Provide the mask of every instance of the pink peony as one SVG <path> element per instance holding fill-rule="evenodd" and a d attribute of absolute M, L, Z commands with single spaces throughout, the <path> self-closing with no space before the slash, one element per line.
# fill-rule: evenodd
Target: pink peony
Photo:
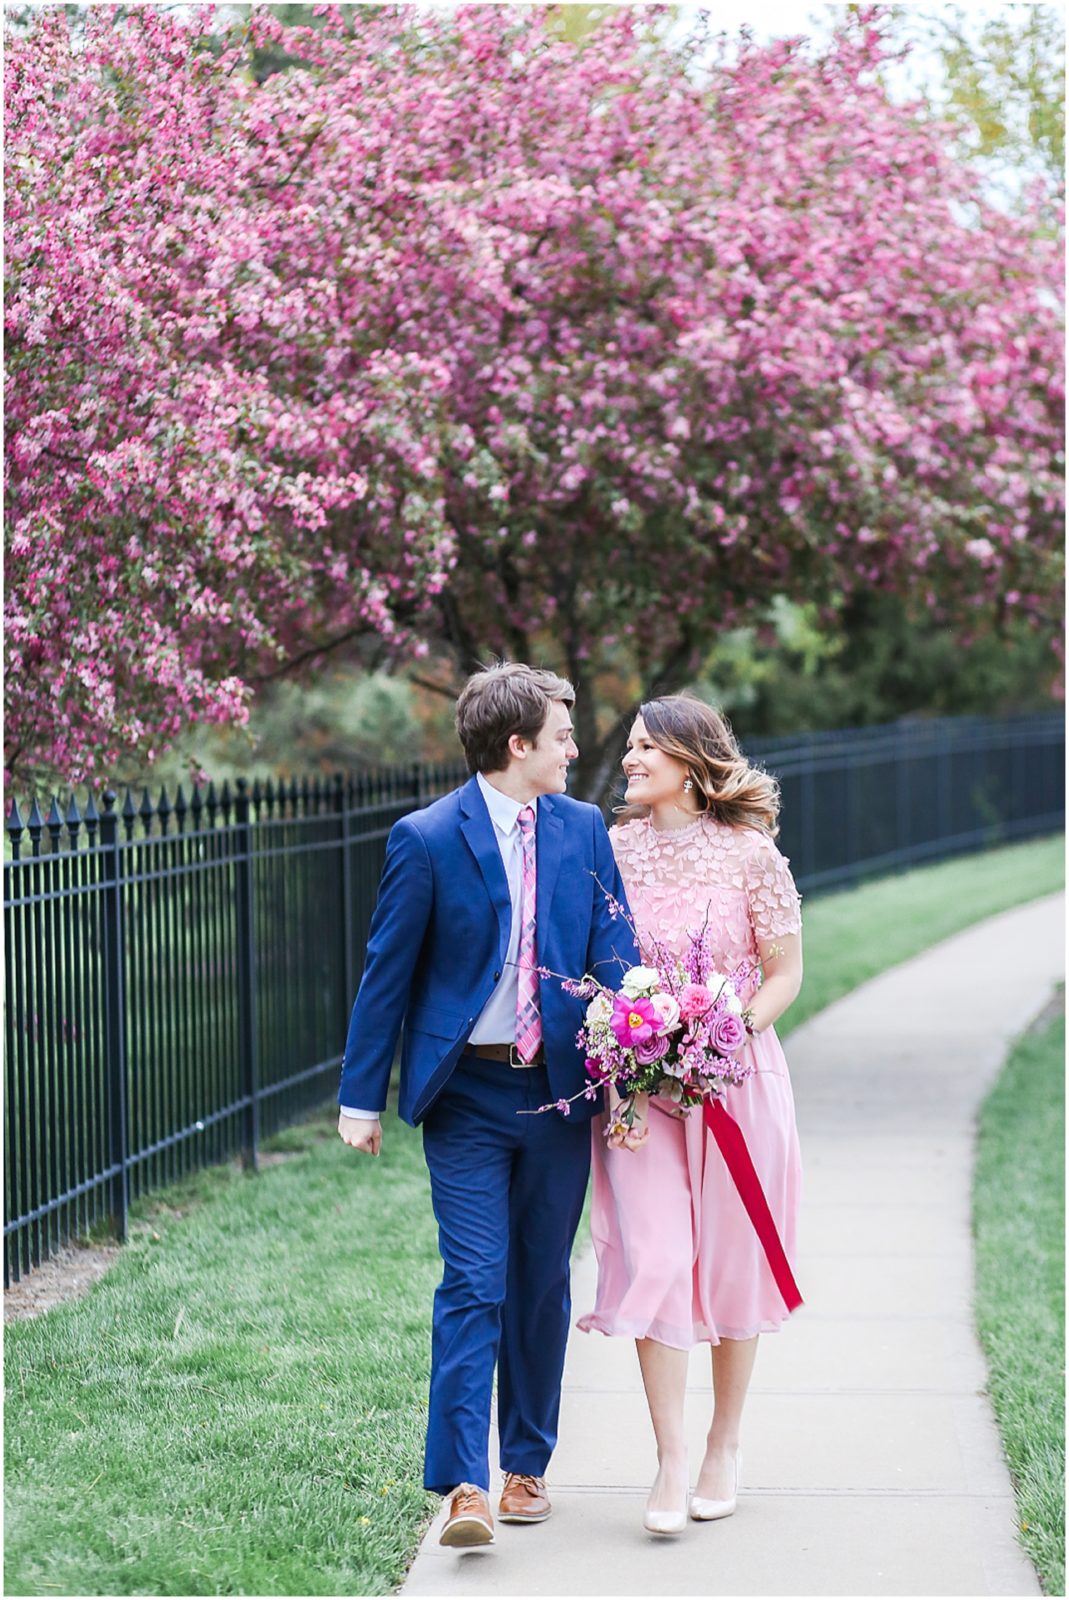
<path fill-rule="evenodd" d="M 743 1045 L 747 1037 L 746 1029 L 739 1017 L 730 1012 L 724 1012 L 713 1021 L 710 1031 L 710 1042 L 714 1050 L 723 1055 L 733 1054 Z"/>
<path fill-rule="evenodd" d="M 650 1039 L 660 1026 L 660 1019 L 650 1000 L 644 997 L 632 999 L 625 995 L 617 995 L 615 999 L 613 1015 L 610 1020 L 610 1026 L 621 1046 L 626 1049 L 634 1049 L 638 1043 Z"/>
<path fill-rule="evenodd" d="M 702 1016 L 710 1009 L 714 1000 L 713 994 L 705 985 L 692 983 L 684 986 L 680 999 L 680 1009 L 682 1017 L 687 1020 Z"/>

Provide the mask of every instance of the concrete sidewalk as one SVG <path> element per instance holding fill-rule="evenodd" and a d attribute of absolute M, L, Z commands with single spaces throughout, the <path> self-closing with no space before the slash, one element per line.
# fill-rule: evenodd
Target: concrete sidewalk
<path fill-rule="evenodd" d="M 405 1595 L 1039 1595 L 1032 1567 L 1017 1546 L 1011 1485 L 985 1391 L 986 1372 L 972 1325 L 970 1191 L 976 1111 L 1015 1036 L 1040 1012 L 1063 973 L 1063 897 L 1058 894 L 983 923 L 869 983 L 792 1034 L 786 1047 L 795 1087 L 806 1175 L 797 1276 L 807 1303 L 779 1334 L 762 1339 L 745 1420 L 743 1490 L 737 1515 L 660 1541 L 644 1533 L 640 1517 L 656 1459 L 633 1343 L 572 1332 L 565 1375 L 560 1440 L 548 1479 L 556 1511 L 546 1525 L 499 1527 L 493 1548 L 463 1553 L 441 1550 L 433 1524 L 402 1591 Z M 693 1479 L 711 1409 L 710 1359 L 701 1348 L 691 1354 L 688 1414 Z M 573 1274 L 575 1315 L 593 1305 L 595 1266 L 589 1254 Z"/>

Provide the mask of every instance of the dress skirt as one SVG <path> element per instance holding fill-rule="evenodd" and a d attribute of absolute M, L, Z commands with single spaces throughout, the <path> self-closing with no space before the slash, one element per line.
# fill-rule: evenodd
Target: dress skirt
<path fill-rule="evenodd" d="M 699 1106 L 680 1119 L 651 1100 L 648 1139 L 637 1151 L 605 1147 L 605 1114 L 594 1120 L 592 1233 L 598 1264 L 596 1308 L 577 1322 L 581 1330 L 653 1340 L 679 1349 L 775 1331 L 789 1316 L 757 1236 Z M 726 1108 L 740 1127 L 789 1261 L 794 1262 L 797 1215 L 801 1192 L 801 1165 L 791 1084 L 784 1055 L 773 1028 L 768 1028 L 747 1044 L 757 1069 L 744 1084 L 727 1090 Z"/>

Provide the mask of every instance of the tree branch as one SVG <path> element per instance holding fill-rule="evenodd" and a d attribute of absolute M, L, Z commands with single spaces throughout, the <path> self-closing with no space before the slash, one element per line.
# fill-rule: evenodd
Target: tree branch
<path fill-rule="evenodd" d="M 310 647 L 296 655 L 289 658 L 277 668 L 267 672 L 248 676 L 248 682 L 253 685 L 261 685 L 282 677 L 307 661 L 319 656 L 328 654 L 346 644 L 366 634 L 367 630 L 366 625 L 361 624 L 335 638 Z"/>
<path fill-rule="evenodd" d="M 418 686 L 450 700 L 455 699 L 458 691 L 456 685 L 443 685 L 435 683 L 431 680 L 409 674 L 408 681 Z"/>

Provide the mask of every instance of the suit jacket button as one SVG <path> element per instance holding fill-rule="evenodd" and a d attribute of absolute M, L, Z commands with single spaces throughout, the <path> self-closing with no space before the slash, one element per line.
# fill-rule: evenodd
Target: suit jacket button
<path fill-rule="evenodd" d="M 495 971 L 493 975 L 493 979 L 495 983 L 500 981 L 502 975 L 500 971 Z"/>

